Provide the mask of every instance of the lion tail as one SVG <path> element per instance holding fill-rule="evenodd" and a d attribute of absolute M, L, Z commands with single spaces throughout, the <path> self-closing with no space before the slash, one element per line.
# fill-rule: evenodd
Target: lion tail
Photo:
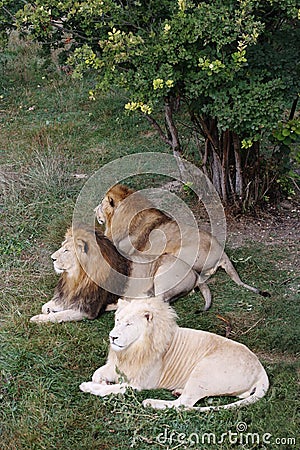
<path fill-rule="evenodd" d="M 231 409 L 241 407 L 252 404 L 264 397 L 267 391 L 269 386 L 269 382 L 268 377 L 265 371 L 259 381 L 253 387 L 252 394 L 242 399 L 228 404 L 216 406 L 196 407 L 191 408 L 201 412 L 212 411 L 217 411 L 223 409 Z"/>

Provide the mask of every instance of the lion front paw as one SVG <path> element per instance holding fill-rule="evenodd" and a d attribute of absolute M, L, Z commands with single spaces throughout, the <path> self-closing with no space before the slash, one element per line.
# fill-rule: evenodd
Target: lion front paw
<path fill-rule="evenodd" d="M 41 323 L 48 322 L 50 321 L 48 315 L 44 314 L 38 314 L 40 315 L 36 315 L 30 318 L 30 322 Z"/>
<path fill-rule="evenodd" d="M 145 399 L 142 403 L 143 407 L 150 407 L 155 408 L 155 400 L 151 399 Z"/>
<path fill-rule="evenodd" d="M 84 382 L 80 384 L 79 389 L 83 392 L 90 393 L 94 393 L 92 392 L 93 388 L 93 385 L 96 383 L 90 382 Z"/>
<path fill-rule="evenodd" d="M 81 383 L 79 387 L 81 391 L 86 393 L 90 393 L 97 396 L 103 397 L 112 393 L 121 392 L 121 391 L 118 387 L 109 385 L 96 383 L 92 381 L 90 382 L 85 382 Z"/>

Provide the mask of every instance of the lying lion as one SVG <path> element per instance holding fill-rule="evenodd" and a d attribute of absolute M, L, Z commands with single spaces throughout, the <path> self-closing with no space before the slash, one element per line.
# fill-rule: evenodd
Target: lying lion
<path fill-rule="evenodd" d="M 229 258 L 215 237 L 207 232 L 182 223 L 178 223 L 160 210 L 156 209 L 152 203 L 141 194 L 123 185 L 117 184 L 108 191 L 102 201 L 95 209 L 97 221 L 101 224 L 105 224 L 105 235 L 111 239 L 119 250 L 126 256 L 131 256 L 137 251 L 147 254 L 150 250 L 152 255 L 170 254 L 184 261 L 198 273 L 198 286 L 205 300 L 205 310 L 211 306 L 211 293 L 205 281 L 217 271 L 218 267 L 222 267 L 234 282 L 243 287 L 263 296 L 269 296 L 269 294 L 247 284 L 242 281 Z"/>
<path fill-rule="evenodd" d="M 99 233 L 87 230 L 79 227 L 75 232 L 71 228 L 66 232 L 65 239 L 60 248 L 51 257 L 53 261 L 54 269 L 57 274 L 60 274 L 60 278 L 55 290 L 53 298 L 42 306 L 42 314 L 34 316 L 29 320 L 32 322 L 54 322 L 77 321 L 84 319 L 84 318 L 93 319 L 99 316 L 104 310 L 115 309 L 114 304 L 118 301 L 118 296 L 102 288 L 101 284 L 109 277 L 113 268 L 124 275 L 128 275 L 128 261 L 119 254 L 108 238 Z M 109 262 L 109 266 L 102 264 L 104 260 L 104 254 Z"/>
<path fill-rule="evenodd" d="M 220 406 L 198 407 L 199 412 L 215 409 L 226 409 L 255 403 L 265 395 L 269 384 L 267 374 L 256 356 L 246 346 L 209 332 L 177 327 L 176 315 L 173 309 L 159 298 L 131 301 L 119 300 L 119 306 L 115 316 L 115 326 L 109 335 L 110 347 L 107 363 L 95 371 L 91 382 L 83 382 L 80 386 L 81 390 L 101 397 L 114 393 L 124 393 L 129 386 L 137 390 L 165 388 L 180 396 L 174 401 L 149 399 L 144 400 L 143 405 L 159 409 L 184 406 L 191 409 L 199 399 L 214 396 L 234 396 L 242 399 L 235 402 Z"/>
<path fill-rule="evenodd" d="M 173 300 L 191 291 L 198 284 L 198 275 L 185 263 L 172 255 L 163 255 L 159 257 L 143 256 L 132 261 L 121 255 L 110 240 L 99 231 L 81 226 L 67 232 L 61 247 L 52 256 L 55 271 L 61 276 L 52 299 L 42 306 L 42 313 L 31 317 L 31 322 L 56 322 L 79 321 L 85 318 L 94 320 L 106 310 L 115 310 L 118 297 L 123 296 L 129 299 L 149 297 L 155 295 L 161 295 L 165 301 Z"/>

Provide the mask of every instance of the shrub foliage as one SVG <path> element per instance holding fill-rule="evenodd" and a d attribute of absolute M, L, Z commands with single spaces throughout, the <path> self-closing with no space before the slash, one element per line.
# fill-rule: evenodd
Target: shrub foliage
<path fill-rule="evenodd" d="M 163 140 L 176 154 L 187 151 L 181 137 L 183 126 L 192 132 L 203 170 L 211 179 L 225 204 L 234 204 L 239 208 L 248 207 L 275 195 L 289 169 L 289 150 L 300 134 L 300 122 L 296 115 L 300 83 L 300 48 L 299 5 L 297 0 L 212 0 L 208 1 L 176 0 L 119 1 L 111 0 L 37 0 L 33 2 L 25 2 L 25 6 L 15 14 L 19 27 L 39 39 L 70 50 L 69 64 L 73 66 L 73 75 L 80 78 L 89 70 L 96 71 L 98 81 L 95 89 L 91 90 L 90 97 L 95 98 L 97 89 L 104 91 L 117 88 L 125 94 L 124 107 L 130 111 L 138 111 L 154 126 Z M 12 0 L 1 2 L 8 10 Z"/>

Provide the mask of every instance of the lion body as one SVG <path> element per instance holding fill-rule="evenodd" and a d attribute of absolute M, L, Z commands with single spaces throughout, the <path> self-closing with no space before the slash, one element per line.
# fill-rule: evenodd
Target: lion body
<path fill-rule="evenodd" d="M 181 223 L 177 222 L 161 211 L 155 208 L 150 201 L 138 192 L 119 184 L 112 187 L 106 194 L 102 202 L 95 210 L 98 222 L 105 225 L 105 235 L 110 238 L 123 254 L 132 255 L 136 253 L 158 255 L 167 254 L 183 261 L 198 274 L 198 281 L 197 286 L 203 294 L 205 301 L 205 310 L 211 306 L 211 294 L 206 282 L 210 276 L 214 274 L 219 267 L 223 268 L 235 283 L 263 296 L 268 296 L 269 294 L 247 284 L 242 281 L 226 253 L 213 235 L 203 230 Z"/>
<path fill-rule="evenodd" d="M 268 388 L 268 377 L 263 367 L 256 356 L 246 346 L 217 335 L 203 331 L 177 327 L 173 308 L 159 299 L 146 299 L 129 303 L 121 299 L 116 315 L 115 327 L 110 333 L 110 349 L 106 365 L 95 371 L 91 382 L 81 383 L 80 390 L 101 396 L 119 392 L 124 393 L 129 386 L 138 390 L 164 388 L 180 395 L 175 401 L 148 399 L 143 402 L 144 406 L 151 406 L 155 408 L 177 407 L 182 406 L 190 408 L 201 398 L 215 396 L 235 396 L 243 399 L 232 403 L 218 407 L 207 407 L 197 408 L 203 411 L 214 408 L 229 408 L 255 402 L 264 396 Z M 124 382 L 118 383 L 121 376 Z"/>

